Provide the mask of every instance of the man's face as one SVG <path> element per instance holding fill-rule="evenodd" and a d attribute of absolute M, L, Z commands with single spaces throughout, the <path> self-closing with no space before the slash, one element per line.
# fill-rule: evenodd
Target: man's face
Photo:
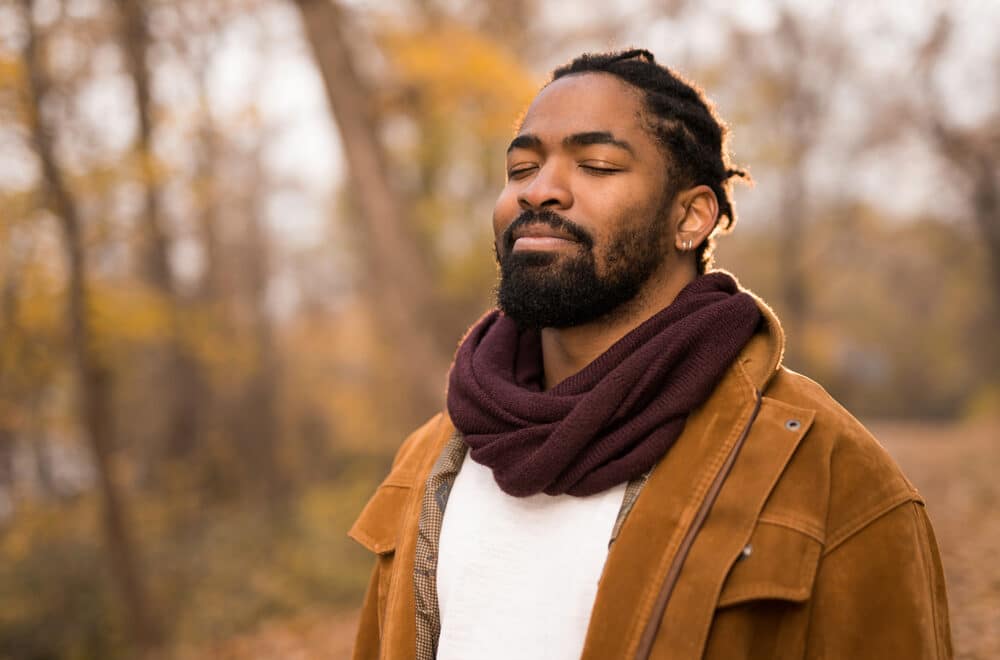
<path fill-rule="evenodd" d="M 508 180 L 495 205 L 493 221 L 501 278 L 497 293 L 498 306 L 523 327 L 571 327 L 606 317 L 639 295 L 644 285 L 666 266 L 674 232 L 668 220 L 670 201 L 665 162 L 658 145 L 642 125 L 642 101 L 637 90 L 609 74 L 592 73 L 567 76 L 549 84 L 535 99 L 507 153 Z"/>

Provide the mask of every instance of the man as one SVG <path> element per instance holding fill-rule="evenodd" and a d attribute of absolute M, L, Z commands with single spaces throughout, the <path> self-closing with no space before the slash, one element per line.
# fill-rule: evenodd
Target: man
<path fill-rule="evenodd" d="M 728 180 L 742 174 L 727 163 L 724 128 L 701 93 L 641 50 L 582 56 L 556 71 L 530 107 L 507 153 L 508 182 L 496 202 L 493 221 L 500 274 L 498 309 L 472 327 L 457 352 L 449 383 L 447 409 L 405 440 L 387 477 L 353 526 L 350 535 L 378 555 L 360 620 L 355 658 L 664 658 L 950 658 L 949 627 L 941 564 L 921 498 L 869 433 L 815 383 L 780 366 L 784 337 L 775 315 L 724 271 L 709 271 L 713 235 L 733 225 Z"/>

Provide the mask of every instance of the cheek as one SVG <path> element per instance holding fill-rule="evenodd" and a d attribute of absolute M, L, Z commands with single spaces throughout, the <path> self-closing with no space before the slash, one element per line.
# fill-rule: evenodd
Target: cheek
<path fill-rule="evenodd" d="M 619 261 L 625 252 L 648 248 L 662 251 L 669 242 L 668 236 L 669 232 L 667 219 L 658 214 L 659 209 L 648 205 L 638 204 L 624 204 L 617 207 L 602 209 L 605 222 L 593 230 L 595 241 L 595 256 L 599 273 L 604 276 L 615 261 L 615 267 L 622 265 Z"/>
<path fill-rule="evenodd" d="M 520 212 L 520 208 L 517 200 L 516 193 L 511 190 L 510 186 L 506 186 L 500 194 L 495 204 L 493 214 L 492 223 L 495 238 L 498 238 L 503 232 L 514 220 Z"/>

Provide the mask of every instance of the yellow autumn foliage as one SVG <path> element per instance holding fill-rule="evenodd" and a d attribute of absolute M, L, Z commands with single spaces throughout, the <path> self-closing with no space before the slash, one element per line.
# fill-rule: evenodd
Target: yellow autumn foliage
<path fill-rule="evenodd" d="M 177 329 L 181 345 L 201 364 L 208 370 L 214 384 L 223 391 L 232 391 L 252 372 L 258 367 L 259 357 L 253 338 L 247 330 L 237 331 L 222 321 L 223 314 L 220 309 L 202 306 L 177 311 Z"/>
<path fill-rule="evenodd" d="M 538 87 L 539 81 L 517 58 L 500 44 L 483 35 L 457 23 L 442 22 L 422 30 L 387 29 L 381 36 L 385 52 L 404 84 L 412 85 L 420 90 L 428 105 L 427 109 L 436 117 L 453 122 L 460 116 L 472 122 L 469 128 L 482 137 L 505 135 L 510 131 L 512 118 L 518 116 L 529 103 Z"/>
<path fill-rule="evenodd" d="M 22 78 L 24 68 L 23 63 L 20 58 L 13 57 L 4 53 L 0 53 L 0 88 L 9 88 L 19 84 Z"/>
<path fill-rule="evenodd" d="M 386 351 L 376 341 L 377 333 L 369 311 L 356 301 L 338 317 L 306 320 L 294 324 L 285 331 L 282 343 L 286 350 L 286 386 L 290 392 L 296 392 L 295 398 L 287 403 L 300 410 L 309 410 L 320 415 L 344 446 L 356 450 L 372 450 L 370 440 L 378 436 L 378 430 L 386 415 L 379 405 L 381 399 L 376 394 L 379 356 Z M 398 442 L 398 438 L 387 438 L 384 446 L 373 449 L 383 451 Z"/>
<path fill-rule="evenodd" d="M 96 281 L 91 284 L 90 311 L 90 319 L 93 335 L 103 342 L 117 342 L 122 341 L 143 342 L 159 340 L 168 336 L 170 319 L 170 306 L 166 300 L 151 289 L 137 284 L 123 285 L 119 283 L 113 284 Z"/>

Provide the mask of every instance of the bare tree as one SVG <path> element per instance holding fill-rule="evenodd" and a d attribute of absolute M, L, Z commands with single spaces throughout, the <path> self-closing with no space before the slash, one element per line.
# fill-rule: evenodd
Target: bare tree
<path fill-rule="evenodd" d="M 776 26 L 765 41 L 759 34 L 738 29 L 734 30 L 734 50 L 742 68 L 740 79 L 751 86 L 748 96 L 755 107 L 754 113 L 766 121 L 759 132 L 762 137 L 758 148 L 774 160 L 773 165 L 780 174 L 778 203 L 774 213 L 777 268 L 778 303 L 781 307 L 783 324 L 792 338 L 803 336 L 803 329 L 810 315 L 809 302 L 813 294 L 808 289 L 807 269 L 803 255 L 808 242 L 809 202 L 808 160 L 819 144 L 819 133 L 824 121 L 824 95 L 835 83 L 842 70 L 845 57 L 844 46 L 834 28 L 828 27 L 822 35 L 815 34 L 815 26 L 786 7 L 781 12 Z M 794 340 L 787 348 L 786 360 L 794 366 L 803 357 Z M 836 11 L 835 7 L 825 21 L 826 26 L 835 25 Z M 817 77 L 817 68 L 825 74 Z"/>
<path fill-rule="evenodd" d="M 121 34 L 126 63 L 134 88 L 139 129 L 137 149 L 142 180 L 145 189 L 142 230 L 144 252 L 140 261 L 146 280 L 166 301 L 171 311 L 163 373 L 167 426 L 164 447 L 167 458 L 178 462 L 189 457 L 198 444 L 198 433 L 202 414 L 199 366 L 183 345 L 179 314 L 182 303 L 170 262 L 170 242 L 161 208 L 159 178 L 154 161 L 154 115 L 151 91 L 150 60 L 151 39 L 148 26 L 147 3 L 142 0 L 116 0 L 121 22 Z"/>
<path fill-rule="evenodd" d="M 303 25 L 324 82 L 329 104 L 339 130 L 353 194 L 361 217 L 361 229 L 367 244 L 368 272 L 372 278 L 375 312 L 383 332 L 397 348 L 398 369 L 415 410 L 425 414 L 440 407 L 442 381 L 451 357 L 436 343 L 432 321 L 434 297 L 432 277 L 408 225 L 403 203 L 392 184 L 386 155 L 379 139 L 378 126 L 370 102 L 372 93 L 359 75 L 347 42 L 344 12 L 336 3 L 329 0 L 294 0 L 302 16 Z"/>
<path fill-rule="evenodd" d="M 911 105 L 908 113 L 938 153 L 951 167 L 958 188 L 966 199 L 967 212 L 985 250 L 992 294 L 986 296 L 994 323 L 1000 323 L 1000 268 L 1000 113 L 995 111 L 976 125 L 969 127 L 957 126 L 951 116 L 946 101 L 933 83 L 933 75 L 954 35 L 952 19 L 946 11 L 939 16 L 934 28 L 920 48 L 917 59 L 921 92 L 918 102 Z M 985 344 L 986 358 L 990 361 L 994 374 L 1000 372 L 1000 342 L 993 340 Z M 994 72 L 1000 64 L 1000 48 L 993 52 Z"/>
<path fill-rule="evenodd" d="M 944 13 L 939 18 L 935 27 L 922 47 L 917 61 L 921 77 L 922 98 L 918 108 L 912 111 L 918 123 L 942 157 L 959 171 L 972 219 L 987 252 L 994 291 L 1000 291 L 1000 113 L 995 112 L 976 126 L 958 128 L 950 117 L 946 103 L 933 83 L 933 74 L 946 48 L 953 37 L 953 26 L 948 14 Z M 994 68 L 1000 65 L 1000 48 L 994 54 Z"/>
<path fill-rule="evenodd" d="M 265 201 L 262 199 L 269 187 L 261 165 L 261 156 L 258 147 L 249 154 L 247 171 L 248 181 L 247 190 L 252 191 L 243 202 L 246 206 L 245 217 L 246 229 L 243 247 L 250 329 L 256 360 L 243 393 L 242 413 L 239 425 L 240 443 L 248 459 L 247 466 L 261 486 L 257 493 L 266 497 L 270 503 L 276 504 L 288 484 L 279 465 L 277 443 L 280 432 L 278 413 L 278 396 L 280 381 L 280 359 L 275 340 L 275 332 L 267 298 L 271 269 L 272 254 L 264 220 Z"/>
<path fill-rule="evenodd" d="M 0 287 L 0 489 L 5 489 L 12 494 L 15 488 L 14 477 L 14 457 L 17 435 L 11 409 L 14 405 L 10 374 L 14 373 L 14 368 L 7 363 L 7 358 L 12 355 L 23 341 L 23 333 L 18 323 L 19 287 L 19 277 L 17 271 L 11 267 L 9 260 L 5 260 Z"/>
<path fill-rule="evenodd" d="M 146 278 L 165 294 L 172 296 L 175 288 L 174 278 L 169 261 L 169 240 L 163 222 L 158 193 L 158 178 L 153 158 L 153 118 L 149 68 L 147 63 L 150 40 L 143 0 L 115 0 L 121 17 L 121 32 L 126 64 L 133 82 L 139 127 L 138 144 L 138 153 L 140 169 L 145 188 L 144 221 L 142 225 L 145 253 L 142 264 L 146 271 Z"/>
<path fill-rule="evenodd" d="M 33 232 L 27 234 L 9 226 L 0 228 L 4 232 L 0 240 L 0 343 L 0 484 L 7 485 L 15 507 L 19 499 L 19 475 L 15 468 L 15 454 L 19 448 L 26 446 L 34 460 L 36 491 L 44 497 L 57 495 L 48 460 L 45 434 L 40 431 L 41 403 L 53 379 L 52 364 L 43 357 L 52 350 L 52 336 L 47 332 L 40 332 L 25 326 L 22 317 L 24 307 L 30 294 L 24 281 L 33 261 L 38 260 L 36 237 Z M 13 233 L 22 234 L 12 241 Z M 15 210 L 10 217 L 18 217 Z M 8 219 L 0 217 L 0 224 Z"/>
<path fill-rule="evenodd" d="M 82 424 L 96 466 L 103 511 L 103 530 L 112 572 L 126 611 L 132 635 L 139 649 L 150 650 L 162 644 L 162 630 L 150 604 L 135 544 L 129 532 L 126 505 L 115 477 L 112 456 L 115 446 L 110 371 L 95 351 L 88 319 L 88 288 L 86 282 L 86 255 L 84 250 L 80 212 L 56 160 L 51 130 L 45 123 L 39 107 L 51 88 L 33 21 L 34 0 L 21 0 L 27 39 L 24 56 L 28 76 L 30 129 L 32 141 L 41 164 L 43 183 L 48 201 L 60 224 L 62 241 L 67 263 L 67 315 L 69 323 L 69 341 L 73 359 Z"/>

